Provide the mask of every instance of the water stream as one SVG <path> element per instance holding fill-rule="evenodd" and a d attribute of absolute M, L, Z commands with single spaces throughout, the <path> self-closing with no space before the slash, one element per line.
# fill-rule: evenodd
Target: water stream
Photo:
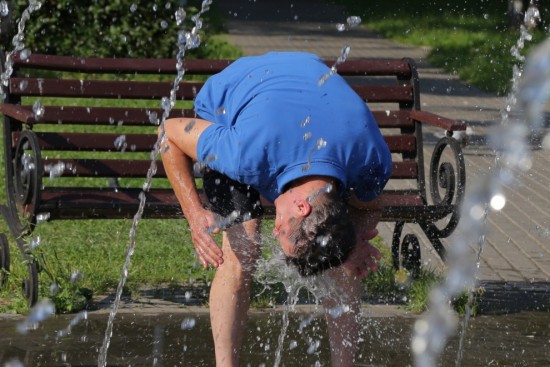
<path fill-rule="evenodd" d="M 469 291 L 467 311 L 463 321 L 455 365 L 460 367 L 464 354 L 464 339 L 469 320 L 481 254 L 485 240 L 486 220 L 491 211 L 503 210 L 506 201 L 502 187 L 506 185 L 514 185 L 515 172 L 528 171 L 531 166 L 530 148 L 528 142 L 529 133 L 540 129 L 542 107 L 548 98 L 548 84 L 550 80 L 540 77 L 549 75 L 550 59 L 546 44 L 542 44 L 527 63 L 524 76 L 521 65 L 516 65 L 513 70 L 513 83 L 512 90 L 506 100 L 506 105 L 501 114 L 501 123 L 490 138 L 496 154 L 495 164 L 486 175 L 481 175 L 471 183 L 472 191 L 467 194 L 463 205 L 460 225 L 449 248 L 448 265 L 448 272 L 445 282 L 430 292 L 429 310 L 415 323 L 413 337 L 411 342 L 416 367 L 429 367 L 436 366 L 439 357 L 445 348 L 448 338 L 455 334 L 456 317 L 450 307 L 450 301 L 461 292 Z M 511 51 L 519 62 L 524 60 L 521 54 L 525 41 L 532 39 L 527 27 L 537 23 L 534 18 L 538 17 L 538 10 L 532 6 L 525 13 L 525 25 L 521 25 L 521 33 L 517 43 Z M 470 244 L 476 244 L 475 257 L 471 256 Z"/>
<path fill-rule="evenodd" d="M 118 311 L 124 286 L 128 277 L 128 273 L 131 262 L 131 258 L 134 253 L 136 245 L 136 231 L 143 214 L 146 201 L 146 192 L 148 192 L 151 186 L 153 177 L 157 170 L 157 158 L 160 152 L 160 146 L 165 134 L 161 133 L 158 138 L 151 153 L 151 164 L 148 170 L 146 181 L 144 182 L 143 189 L 139 196 L 140 202 L 138 210 L 135 214 L 129 235 L 130 239 L 128 248 L 120 279 L 117 288 L 115 297 L 109 317 L 102 346 L 100 349 L 98 359 L 98 367 L 105 367 L 107 364 L 107 355 L 113 331 L 114 319 Z M 183 64 L 186 50 L 197 48 L 200 44 L 199 32 L 202 27 L 202 21 L 200 17 L 203 13 L 209 10 L 212 0 L 203 0 L 201 10 L 191 18 L 195 25 L 190 32 L 180 31 L 178 37 L 178 50 L 176 60 L 177 73 L 169 97 L 164 97 L 161 103 L 163 114 L 160 123 L 160 130 L 163 131 L 164 122 L 168 117 L 171 110 L 174 106 L 176 101 L 176 95 L 180 83 L 184 76 L 185 71 Z M 178 26 L 182 25 L 185 19 L 185 12 L 183 8 L 179 8 L 175 14 L 176 21 Z"/>

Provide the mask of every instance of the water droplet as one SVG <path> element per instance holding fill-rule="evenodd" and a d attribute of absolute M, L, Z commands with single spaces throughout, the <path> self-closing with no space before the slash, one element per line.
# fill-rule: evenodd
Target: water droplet
<path fill-rule="evenodd" d="M 41 213 L 37 214 L 36 218 L 37 224 L 43 223 L 49 220 L 50 218 L 50 213 L 48 212 L 43 212 L 45 213 Z"/>
<path fill-rule="evenodd" d="M 168 23 L 166 20 L 162 20 L 160 23 L 161 30 L 162 29 L 167 29 L 169 24 Z"/>
<path fill-rule="evenodd" d="M 132 13 L 136 11 L 138 7 L 137 4 L 133 3 L 132 3 L 130 7 L 130 12 L 132 12 Z"/>
<path fill-rule="evenodd" d="M 336 26 L 337 31 L 342 32 L 346 30 L 346 25 L 342 23 L 338 23 Z"/>
<path fill-rule="evenodd" d="M 289 350 L 292 350 L 296 348 L 298 344 L 295 340 L 291 340 L 293 341 L 290 341 L 289 348 Z"/>
<path fill-rule="evenodd" d="M 127 145 L 126 140 L 126 135 L 121 135 L 117 137 L 114 142 L 114 145 L 117 150 L 119 150 L 124 153 L 126 149 Z"/>
<path fill-rule="evenodd" d="M 20 59 L 23 60 L 27 60 L 31 54 L 32 52 L 28 49 L 24 48 L 20 53 Z"/>
<path fill-rule="evenodd" d="M 149 120 L 151 124 L 155 125 L 159 125 L 159 121 L 158 116 L 156 112 L 150 112 L 149 115 Z M 109 122 L 111 122 L 111 118 L 110 117 Z M 114 123 L 114 120 L 113 121 Z"/>
<path fill-rule="evenodd" d="M 6 17 L 9 13 L 9 6 L 7 1 L 6 0 L 2 0 L 1 2 L 0 0 L 0 14 L 2 17 Z"/>
<path fill-rule="evenodd" d="M 55 164 L 46 165 L 44 168 L 45 172 L 49 173 L 49 177 L 50 179 L 54 179 L 59 177 L 63 175 L 64 172 L 66 167 L 64 162 L 59 162 Z"/>
<path fill-rule="evenodd" d="M 303 128 L 309 124 L 311 120 L 311 116 L 308 116 L 301 122 L 300 127 L 302 127 Z"/>
<path fill-rule="evenodd" d="M 31 242 L 29 246 L 31 250 L 32 250 L 40 245 L 41 238 L 38 236 L 31 238 Z"/>
<path fill-rule="evenodd" d="M 499 211 L 503 209 L 506 203 L 506 199 L 504 195 L 499 193 L 500 194 L 496 194 L 491 198 L 490 202 L 491 208 L 497 211 Z"/>
<path fill-rule="evenodd" d="M 185 293 L 185 297 L 186 301 L 189 301 L 192 297 L 192 293 L 190 291 L 186 291 Z"/>
<path fill-rule="evenodd" d="M 21 91 L 23 91 L 27 88 L 28 84 L 27 80 L 23 80 L 19 83 L 19 87 Z"/>
<path fill-rule="evenodd" d="M 326 147 L 327 143 L 323 138 L 319 138 L 316 143 L 316 149 L 319 150 Z"/>
<path fill-rule="evenodd" d="M 318 340 L 312 340 L 309 344 L 307 351 L 307 354 L 312 354 L 316 352 L 320 345 L 320 341 Z"/>
<path fill-rule="evenodd" d="M 330 309 L 328 310 L 327 311 L 330 316 L 334 318 L 337 318 L 346 313 L 350 311 L 350 307 L 347 305 L 342 305 Z"/>
<path fill-rule="evenodd" d="M 356 27 L 361 24 L 362 19 L 358 16 L 351 16 L 347 18 L 347 23 L 348 27 L 352 28 Z"/>
<path fill-rule="evenodd" d="M 43 104 L 41 100 L 36 100 L 33 105 L 33 109 L 34 117 L 36 120 L 40 120 L 43 117 L 44 113 L 44 108 Z"/>
<path fill-rule="evenodd" d="M 303 139 L 306 141 L 310 139 L 312 135 L 312 133 L 310 132 L 308 132 L 304 134 Z"/>
<path fill-rule="evenodd" d="M 329 237 L 327 236 L 318 236 L 316 239 L 316 243 L 318 243 L 321 247 L 325 247 L 327 245 L 329 241 Z M 309 197 L 308 200 L 309 201 L 311 201 Z M 316 194 L 315 196 L 317 196 Z"/>
<path fill-rule="evenodd" d="M 473 219 L 477 221 L 483 219 L 484 215 L 485 215 L 485 211 L 484 207 L 480 204 L 479 204 L 472 206 L 470 209 L 470 215 L 472 218 Z"/>
<path fill-rule="evenodd" d="M 215 112 L 217 116 L 221 115 L 225 115 L 226 113 L 226 111 L 224 107 L 222 106 L 220 107 L 218 107 Z"/>
<path fill-rule="evenodd" d="M 186 318 L 182 321 L 181 325 L 181 329 L 184 330 L 188 330 L 193 329 L 196 323 L 195 319 L 191 318 Z"/>
<path fill-rule="evenodd" d="M 70 281 L 71 281 L 72 284 L 75 284 L 79 282 L 83 278 L 83 274 L 81 271 L 77 270 L 76 270 L 72 272 Z"/>
<path fill-rule="evenodd" d="M 182 7 L 181 7 L 177 9 L 175 13 L 175 17 L 177 26 L 180 26 L 184 21 L 186 17 L 186 12 L 184 8 Z"/>
<path fill-rule="evenodd" d="M 56 283 L 52 283 L 50 286 L 50 295 L 53 296 L 59 291 L 59 285 Z"/>
<path fill-rule="evenodd" d="M 24 321 L 17 325 L 17 329 L 19 333 L 26 334 L 30 330 L 34 330 L 38 327 L 38 323 L 47 319 L 55 314 L 55 305 L 49 300 L 43 300 L 38 303 L 31 309 L 30 313 Z"/>

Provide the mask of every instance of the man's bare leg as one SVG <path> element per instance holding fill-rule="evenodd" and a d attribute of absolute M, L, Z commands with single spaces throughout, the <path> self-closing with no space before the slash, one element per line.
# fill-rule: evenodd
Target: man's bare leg
<path fill-rule="evenodd" d="M 328 330 L 331 350 L 331 366 L 346 367 L 352 366 L 356 354 L 358 350 L 359 326 L 361 287 L 361 282 L 354 277 L 347 274 L 340 267 L 330 271 L 330 276 L 334 279 L 335 287 L 333 294 L 322 299 L 322 303 L 324 307 Z"/>
<path fill-rule="evenodd" d="M 238 366 L 242 342 L 244 336 L 250 299 L 250 292 L 254 267 L 260 253 L 260 220 L 256 219 L 235 225 L 224 232 L 222 246 L 224 261 L 216 271 L 215 277 L 210 290 L 210 305 L 211 323 L 215 347 L 216 367 L 231 367 Z"/>

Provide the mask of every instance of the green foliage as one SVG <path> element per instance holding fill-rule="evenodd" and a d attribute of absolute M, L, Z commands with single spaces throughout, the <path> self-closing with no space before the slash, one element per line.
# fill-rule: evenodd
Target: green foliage
<path fill-rule="evenodd" d="M 177 0 L 157 1 L 135 0 L 51 0 L 43 2 L 41 9 L 33 13 L 26 26 L 26 38 L 24 42 L 27 48 L 36 53 L 85 56 L 170 58 L 175 56 L 178 33 L 183 29 L 189 31 L 195 25 L 191 18 L 200 10 L 201 2 L 197 0 L 191 1 L 185 8 L 187 15 L 184 24 L 177 26 L 174 13 L 185 1 Z M 219 53 L 228 51 L 221 41 L 211 41 L 208 35 L 221 32 L 222 28 L 219 14 L 213 9 L 201 15 L 204 26 L 201 32 L 202 43 L 213 43 L 213 49 L 203 47 L 190 51 L 188 56 L 196 58 L 215 57 L 227 57 Z M 14 3 L 13 18 L 18 19 L 28 4 L 28 0 L 15 0 Z"/>
<path fill-rule="evenodd" d="M 471 307 L 469 311 L 471 315 L 477 315 L 479 311 L 479 300 L 483 298 L 485 291 L 483 288 L 476 288 L 469 292 L 464 292 L 454 298 L 452 301 L 453 308 L 461 315 L 465 315 L 468 307 Z"/>

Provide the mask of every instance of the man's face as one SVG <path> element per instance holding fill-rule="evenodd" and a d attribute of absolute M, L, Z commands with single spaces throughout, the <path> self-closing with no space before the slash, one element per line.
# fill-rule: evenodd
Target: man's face
<path fill-rule="evenodd" d="M 294 218 L 292 211 L 293 207 L 293 203 L 290 195 L 282 194 L 275 200 L 276 214 L 273 232 L 274 237 L 277 238 L 283 251 L 286 256 L 293 256 L 294 252 L 294 243 L 290 239 L 292 218 Z"/>

